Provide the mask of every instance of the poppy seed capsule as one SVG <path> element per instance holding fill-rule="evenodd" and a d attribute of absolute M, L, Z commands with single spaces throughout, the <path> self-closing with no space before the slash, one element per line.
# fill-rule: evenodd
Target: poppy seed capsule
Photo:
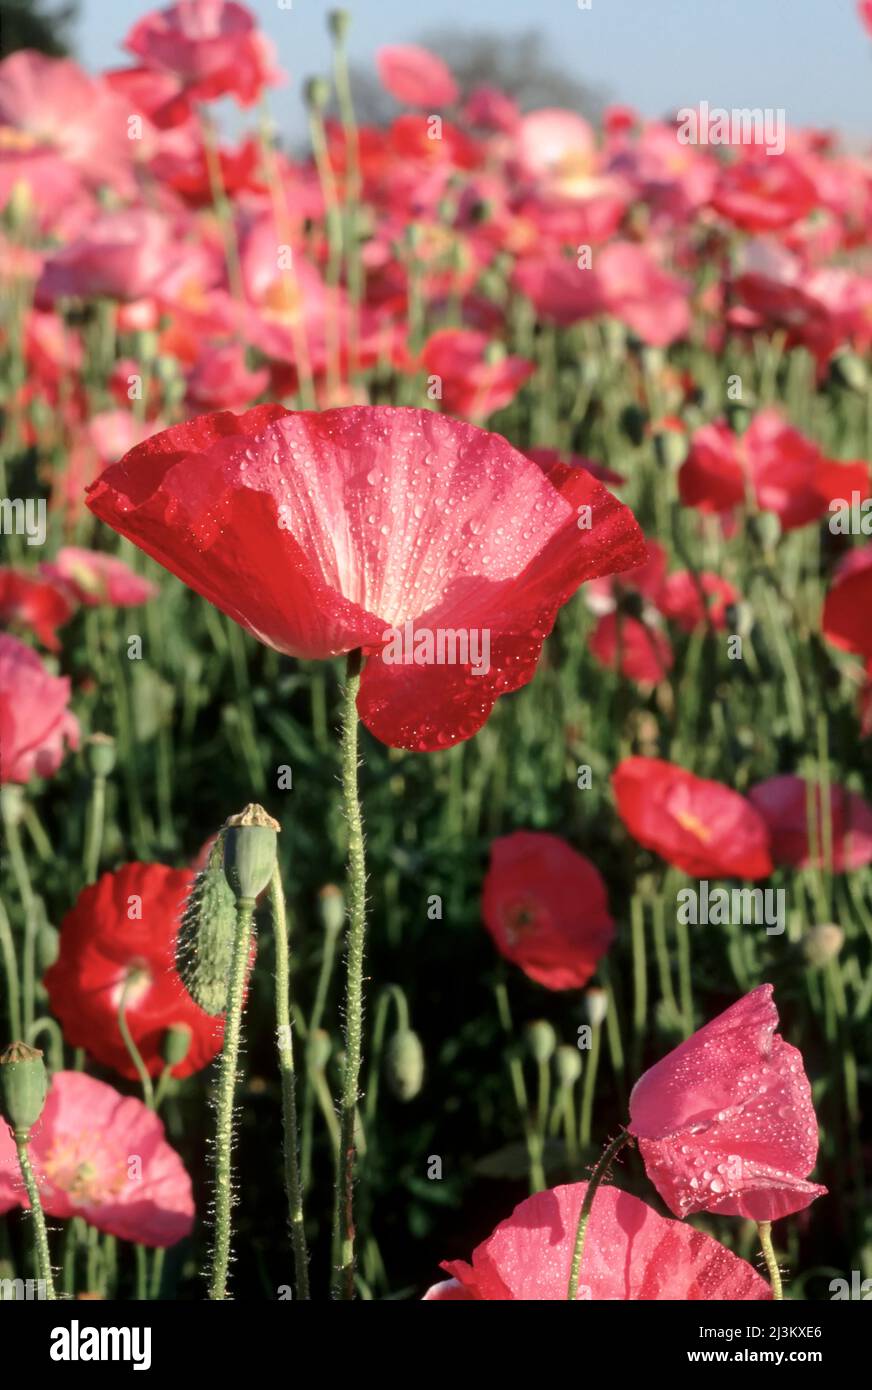
<path fill-rule="evenodd" d="M 98 778 L 108 777 L 114 769 L 116 762 L 116 749 L 115 740 L 109 735 L 101 733 L 95 733 L 87 741 L 87 754 L 89 767 L 92 775 Z"/>
<path fill-rule="evenodd" d="M 829 923 L 812 926 L 802 937 L 802 948 L 807 964 L 813 968 L 823 968 L 829 961 L 837 959 L 844 943 L 844 931 L 836 924 Z"/>
<path fill-rule="evenodd" d="M 9 1045 L 0 1056 L 0 1112 L 13 1131 L 16 1138 L 27 1138 L 32 1127 L 41 1116 L 45 1102 L 48 1084 L 42 1052 L 22 1042 L 16 1042 Z"/>
<path fill-rule="evenodd" d="M 328 17 L 328 24 L 331 35 L 340 42 L 344 39 L 350 26 L 350 15 L 348 11 L 344 9 L 336 9 L 329 12 Z"/>
<path fill-rule="evenodd" d="M 270 882 L 276 864 L 278 823 L 259 805 L 251 803 L 240 814 L 229 818 L 225 825 L 223 865 L 226 878 L 238 899 L 254 901 Z"/>
<path fill-rule="evenodd" d="M 536 1020 L 527 1025 L 526 1032 L 526 1040 L 531 1055 L 538 1064 L 546 1064 L 553 1056 L 557 1043 L 555 1031 L 551 1024 L 545 1020 Z"/>
<path fill-rule="evenodd" d="M 43 973 L 58 961 L 60 949 L 60 935 L 56 927 L 48 923 L 43 923 L 38 930 L 36 937 L 36 950 L 37 960 L 40 972 Z"/>
<path fill-rule="evenodd" d="M 424 1054 L 421 1042 L 417 1034 L 409 1028 L 396 1032 L 388 1043 L 385 1054 L 385 1077 L 388 1088 L 397 1100 L 408 1102 L 415 1098 L 422 1088 L 424 1072 Z"/>

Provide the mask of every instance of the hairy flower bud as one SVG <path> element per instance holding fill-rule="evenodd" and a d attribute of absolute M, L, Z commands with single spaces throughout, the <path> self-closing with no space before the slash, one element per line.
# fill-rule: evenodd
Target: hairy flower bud
<path fill-rule="evenodd" d="M 557 1044 L 557 1040 L 554 1028 L 547 1020 L 536 1020 L 527 1025 L 526 1032 L 526 1041 L 531 1055 L 537 1063 L 544 1064 L 548 1062 L 554 1053 Z"/>
<path fill-rule="evenodd" d="M 422 1088 L 425 1062 L 422 1044 L 417 1034 L 412 1029 L 402 1029 L 394 1034 L 388 1043 L 385 1054 L 385 1079 L 389 1090 L 396 1099 L 406 1102 L 415 1098 Z"/>

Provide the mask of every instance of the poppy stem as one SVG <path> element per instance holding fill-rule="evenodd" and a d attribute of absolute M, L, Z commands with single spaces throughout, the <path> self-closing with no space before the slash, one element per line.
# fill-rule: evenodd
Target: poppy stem
<path fill-rule="evenodd" d="M 224 1037 L 218 1085 L 215 1151 L 215 1234 L 209 1292 L 210 1300 L 224 1300 L 226 1296 L 231 1237 L 233 1111 L 237 1073 L 246 968 L 250 951 L 252 922 L 255 905 L 254 898 L 238 897 L 237 902 L 237 926 L 228 987 Z"/>
<path fill-rule="evenodd" d="M 293 1046 L 290 1006 L 290 962 L 288 921 L 279 868 L 275 865 L 269 887 L 270 905 L 275 939 L 275 994 L 279 1068 L 281 1076 L 285 1182 L 289 1211 L 289 1222 L 295 1269 L 297 1299 L 309 1300 L 308 1257 L 305 1235 L 299 1160 L 299 1143 Z"/>
<path fill-rule="evenodd" d="M 45 1220 L 37 1183 L 28 1152 L 28 1137 L 26 1133 L 18 1132 L 14 1135 L 18 1160 L 30 1204 L 31 1212 L 34 1228 L 34 1241 L 39 1278 L 44 1282 L 46 1299 L 56 1300 Z"/>
<path fill-rule="evenodd" d="M 334 1226 L 339 1233 L 339 1262 L 334 1276 L 333 1297 L 349 1301 L 355 1294 L 355 1235 L 353 1213 L 353 1196 L 355 1169 L 355 1123 L 359 1089 L 363 1003 L 363 971 L 366 906 L 366 879 L 364 837 L 358 785 L 358 728 L 357 699 L 360 683 L 361 653 L 358 649 L 348 654 L 341 731 L 341 756 L 344 811 L 348 826 L 348 899 L 349 915 L 345 1020 L 345 1060 L 341 1095 L 339 1174 Z"/>
<path fill-rule="evenodd" d="M 772 1290 L 773 1301 L 783 1301 L 781 1274 L 779 1269 L 772 1242 L 770 1221 L 762 1221 L 757 1223 L 758 1232 Z"/>
<path fill-rule="evenodd" d="M 131 972 L 127 977 L 123 986 L 118 1009 L 118 1024 L 125 1047 L 141 1082 L 145 1103 L 150 1110 L 156 1110 L 153 1084 L 140 1052 L 130 1032 L 126 1017 L 126 1011 L 129 991 L 137 981 L 137 972 Z"/>
<path fill-rule="evenodd" d="M 568 1301 L 575 1301 L 577 1297 L 587 1229 L 594 1199 L 599 1186 L 605 1177 L 614 1158 L 622 1147 L 633 1140 L 628 1131 L 622 1129 L 606 1148 L 599 1160 L 589 1181 L 580 1210 L 573 1251 L 567 1297 Z"/>

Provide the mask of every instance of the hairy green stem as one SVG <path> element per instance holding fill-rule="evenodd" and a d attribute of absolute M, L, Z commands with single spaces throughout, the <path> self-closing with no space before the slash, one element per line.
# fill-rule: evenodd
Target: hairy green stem
<path fill-rule="evenodd" d="M 611 1163 L 620 1149 L 630 1141 L 632 1137 L 627 1131 L 622 1129 L 614 1140 L 610 1142 L 597 1164 L 587 1186 L 579 1215 L 572 1258 L 567 1296 L 568 1301 L 575 1301 L 577 1297 L 587 1229 L 594 1199 L 599 1186 L 606 1175 Z"/>
<path fill-rule="evenodd" d="M 30 1160 L 28 1149 L 28 1133 L 16 1132 L 15 1141 L 19 1164 L 30 1204 L 34 1230 L 34 1241 L 39 1279 L 44 1281 L 47 1299 L 53 1300 L 57 1297 L 54 1286 L 45 1220 L 37 1183 Z"/>
<path fill-rule="evenodd" d="M 297 1298 L 304 1300 L 309 1299 L 308 1256 L 306 1245 L 299 1160 L 299 1143 L 290 1001 L 290 967 L 289 934 L 286 907 L 278 865 L 273 868 L 269 891 L 275 943 L 275 999 L 279 1065 L 282 1095 L 284 1171 L 289 1211 L 289 1222 L 295 1269 Z"/>
<path fill-rule="evenodd" d="M 772 1290 L 773 1301 L 783 1301 L 783 1295 L 781 1277 L 772 1242 L 771 1231 L 771 1221 L 762 1221 L 757 1223 L 758 1232 Z"/>

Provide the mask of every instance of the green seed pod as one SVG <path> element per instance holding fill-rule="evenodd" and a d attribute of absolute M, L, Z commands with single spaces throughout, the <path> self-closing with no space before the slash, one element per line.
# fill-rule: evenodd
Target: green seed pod
<path fill-rule="evenodd" d="M 36 935 L 36 950 L 37 962 L 40 973 L 46 972 L 56 962 L 59 955 L 60 935 L 57 929 L 51 924 L 44 922 L 39 928 Z"/>
<path fill-rule="evenodd" d="M 328 12 L 328 25 L 331 35 L 340 43 L 344 40 L 350 27 L 351 17 L 348 11 L 344 9 L 338 9 Z"/>
<path fill-rule="evenodd" d="M 552 1025 L 546 1020 L 536 1020 L 527 1025 L 526 1032 L 526 1042 L 531 1055 L 537 1063 L 544 1064 L 548 1062 L 554 1053 L 557 1043 L 556 1033 Z"/>
<path fill-rule="evenodd" d="M 236 900 L 223 871 L 224 831 L 217 836 L 205 868 L 197 874 L 182 914 L 176 946 L 176 968 L 192 998 L 209 1016 L 218 1016 L 225 1011 L 236 922 Z"/>
<path fill-rule="evenodd" d="M 318 900 L 319 915 L 325 932 L 328 936 L 336 936 L 342 931 L 345 920 L 345 903 L 342 891 L 336 886 L 332 884 L 327 884 L 319 891 Z"/>
<path fill-rule="evenodd" d="M 332 1051 L 332 1041 L 329 1034 L 323 1029 L 318 1028 L 308 1037 L 306 1053 L 308 1066 L 311 1070 L 319 1073 L 325 1070 Z"/>
<path fill-rule="evenodd" d="M 422 1088 L 424 1073 L 424 1054 L 421 1042 L 417 1034 L 409 1028 L 394 1034 L 387 1045 L 384 1064 L 386 1084 L 391 1093 L 400 1101 L 407 1102 L 415 1098 Z"/>
<path fill-rule="evenodd" d="M 312 111 L 322 112 L 328 104 L 330 99 L 330 85 L 324 77 L 317 76 L 307 79 L 304 85 L 304 97 L 307 105 Z"/>
<path fill-rule="evenodd" d="M 810 967 L 820 969 L 838 956 L 844 943 L 844 931 L 836 924 L 829 923 L 812 926 L 802 937 L 802 948 L 807 963 Z"/>
<path fill-rule="evenodd" d="M 250 803 L 241 814 L 230 817 L 224 826 L 224 870 L 226 878 L 238 899 L 254 901 L 269 883 L 276 864 L 278 823 L 258 804 Z"/>
<path fill-rule="evenodd" d="M 115 740 L 109 735 L 101 733 L 94 733 L 87 741 L 87 755 L 90 772 L 96 777 L 104 778 L 110 775 L 114 769 L 116 762 L 116 749 Z"/>
<path fill-rule="evenodd" d="M 14 1042 L 0 1056 L 0 1112 L 17 1137 L 27 1138 L 32 1127 L 40 1117 L 44 1106 L 48 1087 L 48 1081 L 41 1051 L 21 1042 Z"/>
<path fill-rule="evenodd" d="M 164 1061 L 171 1067 L 181 1064 L 187 1056 L 192 1038 L 192 1032 L 189 1026 L 183 1025 L 174 1025 L 168 1029 L 163 1038 L 161 1050 Z"/>
<path fill-rule="evenodd" d="M 560 1089 L 570 1089 L 580 1077 L 582 1072 L 582 1057 L 578 1048 L 567 1045 L 562 1045 L 557 1048 L 555 1055 L 555 1068 Z"/>

